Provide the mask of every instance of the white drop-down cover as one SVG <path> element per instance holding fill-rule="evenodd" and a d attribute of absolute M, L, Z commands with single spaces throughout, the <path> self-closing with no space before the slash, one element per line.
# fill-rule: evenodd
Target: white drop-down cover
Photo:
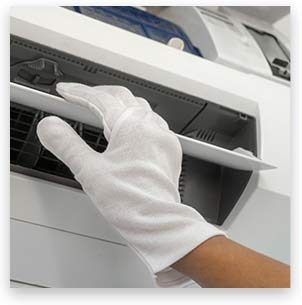
<path fill-rule="evenodd" d="M 44 111 L 49 112 L 71 119 L 97 127 L 102 129 L 102 124 L 96 116 L 86 108 L 69 103 L 62 98 L 46 93 L 20 85 L 14 83 L 10 83 L 10 95 L 11 101 L 18 103 Z M 182 135 L 176 134 L 181 144 L 184 154 L 203 160 L 215 163 L 224 166 L 240 170 L 255 171 L 274 169 L 276 167 L 255 157 L 237 151 L 233 151 L 207 143 L 200 141 Z"/>

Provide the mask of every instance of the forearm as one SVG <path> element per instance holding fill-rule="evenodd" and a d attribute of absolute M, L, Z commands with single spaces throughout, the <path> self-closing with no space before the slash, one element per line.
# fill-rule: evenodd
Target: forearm
<path fill-rule="evenodd" d="M 192 251 L 173 265 L 172 267 L 193 279 L 203 287 L 237 287 L 241 288 L 246 287 L 254 288 L 259 287 L 279 287 L 286 288 L 290 286 L 290 270 L 288 265 L 282 263 L 260 254 L 228 239 L 222 236 L 218 236 L 210 239 L 199 246 Z"/>

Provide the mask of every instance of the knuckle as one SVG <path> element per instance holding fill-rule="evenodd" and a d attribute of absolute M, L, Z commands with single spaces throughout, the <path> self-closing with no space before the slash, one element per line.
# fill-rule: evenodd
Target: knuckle
<path fill-rule="evenodd" d="M 122 86 L 116 86 L 115 88 L 117 93 L 122 94 L 120 95 L 124 95 L 128 94 L 126 95 L 131 95 L 131 96 L 133 95 L 131 91 L 126 87 Z"/>

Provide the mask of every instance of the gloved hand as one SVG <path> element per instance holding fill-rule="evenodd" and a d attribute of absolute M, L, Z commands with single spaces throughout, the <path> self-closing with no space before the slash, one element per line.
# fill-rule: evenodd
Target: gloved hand
<path fill-rule="evenodd" d="M 161 286 L 171 286 L 182 282 L 186 277 L 169 267 L 204 241 L 216 235 L 224 235 L 224 233 L 206 222 L 202 216 L 194 209 L 180 203 L 180 197 L 178 191 L 178 181 L 181 170 L 182 150 L 179 142 L 175 134 L 169 130 L 167 123 L 151 109 L 148 103 L 142 98 L 134 97 L 128 89 L 115 86 L 106 86 L 90 87 L 85 85 L 73 83 L 61 83 L 57 85 L 57 90 L 67 101 L 87 107 L 103 120 L 105 136 L 109 143 L 105 153 L 98 153 L 88 146 L 68 124 L 59 118 L 53 116 L 44 118 L 39 124 L 37 130 L 38 136 L 42 144 L 69 167 L 77 180 L 102 214 L 119 232 L 147 265 L 156 276 L 157 284 Z"/>

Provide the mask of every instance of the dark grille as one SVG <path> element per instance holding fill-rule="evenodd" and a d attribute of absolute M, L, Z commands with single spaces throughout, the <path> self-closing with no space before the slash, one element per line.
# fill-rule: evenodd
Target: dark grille
<path fill-rule="evenodd" d="M 10 163 L 14 166 L 13 169 L 20 171 L 23 167 L 27 173 L 36 176 L 35 173 L 40 172 L 45 174 L 43 178 L 51 178 L 48 180 L 55 180 L 54 177 L 56 176 L 72 180 L 74 179 L 72 174 L 66 166 L 52 154 L 41 145 L 36 134 L 36 128 L 39 121 L 43 118 L 52 114 L 11 102 L 10 113 Z M 106 148 L 107 142 L 103 135 L 103 131 L 88 125 L 63 118 L 66 122 L 70 124 L 75 131 L 94 149 L 99 152 L 103 152 Z M 68 184 L 75 185 L 74 183 L 66 183 Z"/>
<path fill-rule="evenodd" d="M 212 130 L 208 129 L 197 129 L 186 133 L 185 135 L 188 137 L 192 137 L 192 138 L 200 140 L 204 142 L 213 143 L 215 139 L 216 135 L 216 132 Z"/>

